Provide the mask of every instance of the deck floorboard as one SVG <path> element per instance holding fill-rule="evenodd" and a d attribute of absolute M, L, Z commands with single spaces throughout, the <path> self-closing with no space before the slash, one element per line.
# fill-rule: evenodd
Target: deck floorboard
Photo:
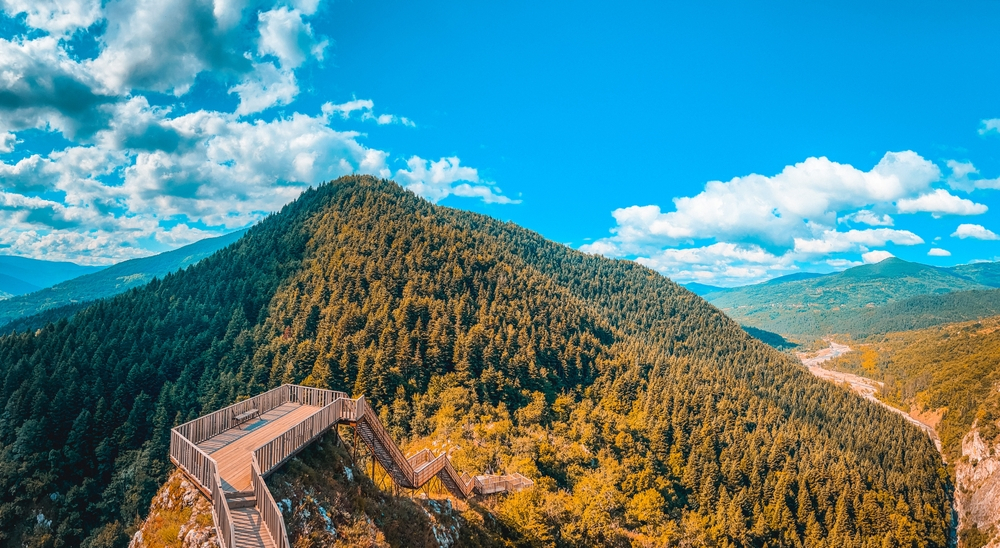
<path fill-rule="evenodd" d="M 321 408 L 305 406 L 295 403 L 287 403 L 261 415 L 260 420 L 252 421 L 226 431 L 197 445 L 218 462 L 219 474 L 223 482 L 223 489 L 228 492 L 252 491 L 250 475 L 250 461 L 252 451 L 285 431 Z"/>

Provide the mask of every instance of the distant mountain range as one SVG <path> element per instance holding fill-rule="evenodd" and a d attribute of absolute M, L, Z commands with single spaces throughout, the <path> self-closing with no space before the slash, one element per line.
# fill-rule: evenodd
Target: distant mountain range
<path fill-rule="evenodd" d="M 700 283 L 690 290 L 701 295 L 741 324 L 797 338 L 808 338 L 834 333 L 861 335 L 930 326 L 946 322 L 974 319 L 1000 313 L 1000 263 L 981 263 L 942 268 L 891 258 L 879 263 L 860 266 L 832 274 L 799 273 L 748 286 L 709 291 Z"/>
<path fill-rule="evenodd" d="M 4 264 L 3 259 L 18 259 L 10 262 L 33 266 L 38 269 L 38 279 L 45 283 L 54 280 L 52 287 L 36 288 L 31 292 L 11 293 L 17 296 L 0 301 L 0 324 L 4 332 L 11 330 L 7 326 L 18 319 L 61 307 L 92 301 L 122 293 L 132 288 L 144 285 L 156 277 L 161 277 L 191 265 L 239 239 L 247 231 L 243 230 L 219 237 L 205 239 L 178 249 L 149 257 L 129 260 L 106 268 L 92 267 L 83 267 L 70 263 L 55 263 L 15 257 L 0 257 L 0 269 Z M 75 269 L 83 269 L 82 275 L 64 277 Z M 52 271 L 44 271 L 51 264 Z M 45 321 L 58 317 L 45 317 Z M 28 271 L 26 266 L 21 271 Z"/>
<path fill-rule="evenodd" d="M 14 256 L 0 255 L 0 299 L 30 293 L 76 277 L 100 271 L 105 267 L 93 266 L 83 266 L 68 262 L 57 262 Z"/>

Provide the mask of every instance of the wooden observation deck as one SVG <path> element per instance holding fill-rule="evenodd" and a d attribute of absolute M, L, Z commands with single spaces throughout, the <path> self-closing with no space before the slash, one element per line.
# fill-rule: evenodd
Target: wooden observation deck
<path fill-rule="evenodd" d="M 290 544 L 281 512 L 263 480 L 303 449 L 339 423 L 354 426 L 357 435 L 398 487 L 418 489 L 436 476 L 451 494 L 459 498 L 520 490 L 534 484 L 521 474 L 469 476 L 456 471 L 446 454 L 436 456 L 426 449 L 406 458 L 363 398 L 351 399 L 345 393 L 291 385 L 282 386 L 181 425 L 171 431 L 170 459 L 211 499 L 215 524 L 221 548 L 267 547 L 289 548 Z"/>

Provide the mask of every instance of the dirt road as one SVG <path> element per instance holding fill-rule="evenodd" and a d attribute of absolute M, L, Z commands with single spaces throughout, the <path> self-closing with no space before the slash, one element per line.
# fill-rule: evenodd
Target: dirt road
<path fill-rule="evenodd" d="M 827 339 L 829 347 L 813 353 L 797 353 L 796 355 L 812 374 L 820 378 L 839 384 L 844 384 L 866 399 L 876 403 L 902 416 L 909 422 L 925 431 L 933 441 L 940 453 L 942 447 L 940 439 L 933 427 L 920 421 L 903 411 L 880 401 L 875 394 L 882 388 L 883 383 L 857 375 L 830 370 L 822 368 L 820 364 L 851 351 L 850 347 Z"/>

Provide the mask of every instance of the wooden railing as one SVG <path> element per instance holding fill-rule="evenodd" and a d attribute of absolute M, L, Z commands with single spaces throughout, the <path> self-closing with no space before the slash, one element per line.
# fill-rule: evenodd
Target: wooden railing
<path fill-rule="evenodd" d="M 235 534 L 231 513 L 225 494 L 222 488 L 221 479 L 217 471 L 217 467 L 214 460 L 211 460 L 213 470 L 212 493 L 213 514 L 219 537 L 222 548 L 235 548 L 234 540 Z"/>
<path fill-rule="evenodd" d="M 266 477 L 298 452 L 324 433 L 340 420 L 341 410 L 343 399 L 334 401 L 305 418 L 300 422 L 253 451 L 253 455 L 260 467 L 262 476 Z"/>
<path fill-rule="evenodd" d="M 255 506 L 258 510 L 270 536 L 276 548 L 290 548 L 286 527 L 281 511 L 266 485 L 255 453 L 251 458 L 251 479 L 256 501 Z"/>
<path fill-rule="evenodd" d="M 206 493 L 210 492 L 213 484 L 213 476 L 216 472 L 217 467 L 214 460 L 182 434 L 175 429 L 171 433 L 170 458 L 176 465 L 180 467 L 199 484 L 198 487 Z"/>
<path fill-rule="evenodd" d="M 436 457 L 426 449 L 408 458 L 399 449 L 363 396 L 355 400 L 349 399 L 346 393 L 292 385 L 284 385 L 171 429 L 170 459 L 187 473 L 212 500 L 214 518 L 222 548 L 234 548 L 234 526 L 216 461 L 196 445 L 232 428 L 233 417 L 254 408 L 263 414 L 290 401 L 320 409 L 251 452 L 251 482 L 256 500 L 255 507 L 277 548 L 290 548 L 282 513 L 265 484 L 265 478 L 338 423 L 345 422 L 359 426 L 366 425 L 390 462 L 382 463 L 399 486 L 418 489 L 437 475 L 456 495 L 466 498 L 473 494 L 488 494 L 519 489 L 532 485 L 532 481 L 519 474 L 503 476 L 472 477 L 467 474 L 458 475 L 446 453 Z"/>
<path fill-rule="evenodd" d="M 293 396 L 292 385 L 283 385 L 271 390 L 229 406 L 176 427 L 175 429 L 195 444 L 200 443 L 217 435 L 233 427 L 233 418 L 252 409 L 256 409 L 262 414 L 289 402 Z"/>
<path fill-rule="evenodd" d="M 416 484 L 413 470 L 405 456 L 382 425 L 380 420 L 362 396 L 356 400 L 356 423 L 364 421 L 369 424 L 374 435 L 378 438 L 379 442 L 388 453 L 391 459 L 396 466 L 402 478 L 396 478 L 397 483 L 406 488 L 415 488 L 423 484 Z M 389 466 L 385 467 L 389 472 Z"/>
<path fill-rule="evenodd" d="M 200 489 L 210 496 L 213 507 L 213 516 L 219 538 L 223 548 L 233 548 L 234 531 L 231 514 L 222 488 L 221 479 L 216 461 L 184 436 L 175 430 L 171 430 L 170 458 L 193 479 Z"/>

